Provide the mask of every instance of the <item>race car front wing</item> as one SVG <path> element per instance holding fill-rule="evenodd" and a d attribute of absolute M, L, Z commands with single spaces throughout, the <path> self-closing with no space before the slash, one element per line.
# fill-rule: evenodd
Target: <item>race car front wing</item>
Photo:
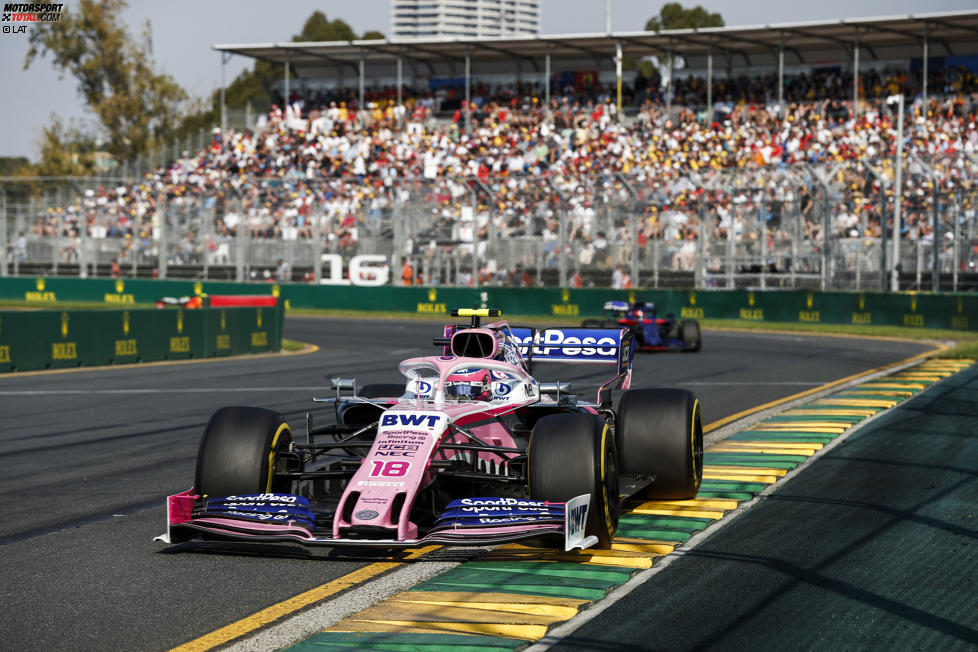
<path fill-rule="evenodd" d="M 296 507 L 305 498 L 283 495 L 271 496 L 281 500 L 267 501 L 268 494 L 212 499 L 203 499 L 191 490 L 167 497 L 167 532 L 153 540 L 169 544 L 188 541 L 203 533 L 220 539 L 261 542 L 294 542 L 309 546 L 338 547 L 410 548 L 434 544 L 461 545 L 491 545 L 544 536 L 563 535 L 565 551 L 589 548 L 597 543 L 597 538 L 584 534 L 591 497 L 585 494 L 562 503 L 520 500 L 517 505 L 509 505 L 501 498 L 467 499 L 469 507 L 456 500 L 449 505 L 426 535 L 415 539 L 365 538 L 336 538 L 318 535 L 302 506 Z M 265 497 L 266 512 L 259 505 Z"/>

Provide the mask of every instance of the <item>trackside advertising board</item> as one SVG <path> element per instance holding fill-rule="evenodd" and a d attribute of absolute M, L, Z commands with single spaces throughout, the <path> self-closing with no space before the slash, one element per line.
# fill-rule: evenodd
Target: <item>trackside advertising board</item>
<path fill-rule="evenodd" d="M 652 289 L 615 290 L 600 288 L 548 288 L 383 286 L 363 287 L 284 283 L 280 284 L 140 279 L 83 279 L 64 277 L 1 277 L 0 300 L 13 300 L 32 307 L 53 308 L 66 301 L 98 302 L 118 309 L 153 303 L 160 297 L 244 294 L 271 294 L 287 309 L 355 310 L 379 313 L 406 313 L 450 319 L 450 310 L 465 307 L 490 307 L 502 309 L 504 318 L 511 320 L 518 315 L 550 315 L 557 326 L 579 325 L 584 318 L 601 317 L 606 301 L 654 302 L 661 317 L 671 313 L 678 319 L 719 319 L 749 322 L 880 325 L 966 330 L 978 329 L 978 294 L 917 292 L 830 292 L 799 290 L 676 290 Z"/>

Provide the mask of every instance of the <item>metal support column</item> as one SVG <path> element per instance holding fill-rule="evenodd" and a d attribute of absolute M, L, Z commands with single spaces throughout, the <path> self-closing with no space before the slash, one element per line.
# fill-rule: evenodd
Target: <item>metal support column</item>
<path fill-rule="evenodd" d="M 549 113 L 550 107 L 551 63 L 551 47 L 549 43 L 546 48 L 545 65 L 545 77 L 544 81 L 545 89 L 545 95 L 546 109 Z"/>
<path fill-rule="evenodd" d="M 859 94 L 858 90 L 859 86 L 859 34 L 857 30 L 854 43 L 853 52 L 853 116 L 859 116 Z"/>
<path fill-rule="evenodd" d="M 359 60 L 358 99 L 358 111 L 363 112 L 365 108 L 364 101 L 365 70 L 365 57 L 363 52 L 361 49 Z"/>
<path fill-rule="evenodd" d="M 465 134 L 469 133 L 470 127 L 470 83 L 471 63 L 470 50 L 467 46 L 465 56 L 465 103 L 464 120 Z"/>
<path fill-rule="evenodd" d="M 220 104 L 220 120 L 222 139 L 224 138 L 227 130 L 226 88 L 226 64 L 232 54 L 222 51 L 220 55 L 221 61 L 221 81 Z"/>
<path fill-rule="evenodd" d="M 616 94 L 617 118 L 620 123 L 622 120 L 622 47 L 620 42 L 617 42 L 615 59 L 616 63 Z"/>
<path fill-rule="evenodd" d="M 708 45 L 707 70 L 707 115 L 706 126 L 709 128 L 713 121 L 713 107 L 712 88 L 713 66 L 712 41 L 712 36 Z"/>
<path fill-rule="evenodd" d="M 402 57 L 400 53 L 398 53 L 397 60 L 397 71 L 396 75 L 397 79 L 397 85 L 396 98 L 398 106 L 402 105 Z"/>
<path fill-rule="evenodd" d="M 922 98 L 923 116 L 926 120 L 927 114 L 928 80 L 929 37 L 927 24 L 925 23 L 924 27 L 923 50 L 923 59 L 922 63 L 923 67 L 922 74 Z"/>
<path fill-rule="evenodd" d="M 673 94 L 674 84 L 673 75 L 674 71 L 672 45 L 670 41 L 668 52 L 668 63 L 669 81 L 667 89 L 666 102 L 666 116 L 668 120 L 671 116 L 672 94 Z"/>
<path fill-rule="evenodd" d="M 780 39 L 778 65 L 778 99 L 779 109 L 781 113 L 781 118 L 785 119 L 784 102 L 784 37 L 783 32 L 780 35 Z"/>
<path fill-rule="evenodd" d="M 283 109 L 283 116 L 285 115 L 285 111 L 290 103 L 290 62 L 287 58 L 284 64 L 284 93 L 282 111 Z"/>

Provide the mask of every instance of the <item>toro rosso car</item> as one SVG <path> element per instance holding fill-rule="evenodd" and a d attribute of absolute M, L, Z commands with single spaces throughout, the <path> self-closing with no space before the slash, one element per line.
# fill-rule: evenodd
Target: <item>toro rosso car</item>
<path fill-rule="evenodd" d="M 604 304 L 604 319 L 589 319 L 582 322 L 583 328 L 617 328 L 626 327 L 631 331 L 637 347 L 642 351 L 669 351 L 696 352 L 702 348 L 699 324 L 696 320 L 676 320 L 672 314 L 667 314 L 664 318 L 658 317 L 655 303 L 638 301 L 630 305 L 624 301 L 609 301 Z"/>
<path fill-rule="evenodd" d="M 499 317 L 499 310 L 460 310 L 451 315 L 471 318 L 468 324 L 449 324 L 433 342 L 441 351 L 400 362 L 404 383 L 357 386 L 355 379 L 333 379 L 334 397 L 312 399 L 333 408 L 336 424 L 317 426 L 307 414 L 305 435 L 296 438 L 282 414 L 256 407 L 224 407 L 208 423 L 199 448 L 193 489 L 167 498 L 168 531 L 157 539 L 171 544 L 195 538 L 295 542 L 311 546 L 415 547 L 432 543 L 485 545 L 534 537 L 570 548 L 609 547 L 616 530 L 622 494 L 678 500 L 695 496 L 702 480 L 702 429 L 699 401 L 688 391 L 676 389 L 630 389 L 633 345 L 630 330 L 514 327 L 502 320 L 482 326 L 482 317 Z M 599 386 L 594 402 L 579 401 L 568 383 L 540 383 L 531 373 L 539 362 L 606 364 L 615 370 L 611 378 Z M 611 394 L 622 389 L 616 404 Z"/>

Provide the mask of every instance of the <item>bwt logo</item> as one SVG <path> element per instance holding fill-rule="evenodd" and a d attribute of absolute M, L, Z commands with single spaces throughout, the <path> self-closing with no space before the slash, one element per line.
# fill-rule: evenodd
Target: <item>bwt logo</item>
<path fill-rule="evenodd" d="M 380 426 L 396 426 L 400 425 L 407 426 L 420 426 L 425 425 L 430 428 L 434 428 L 438 422 L 442 418 L 440 415 L 399 413 L 390 413 L 383 415 Z"/>
<path fill-rule="evenodd" d="M 588 508 L 586 504 L 581 506 L 575 507 L 569 511 L 567 517 L 569 525 L 569 529 L 572 531 L 584 531 Z"/>

